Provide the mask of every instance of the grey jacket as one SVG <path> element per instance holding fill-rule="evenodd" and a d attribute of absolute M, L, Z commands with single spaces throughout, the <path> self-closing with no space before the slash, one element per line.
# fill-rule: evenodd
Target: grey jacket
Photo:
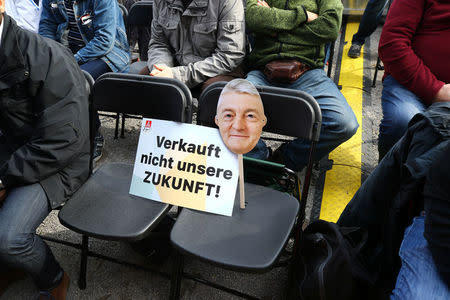
<path fill-rule="evenodd" d="M 151 71 L 154 64 L 165 64 L 171 67 L 175 78 L 183 82 L 189 87 L 193 87 L 212 77 L 233 71 L 243 61 L 245 54 L 245 22 L 243 0 L 193 0 L 184 11 L 182 0 L 155 0 L 153 6 L 153 19 L 148 54 L 148 66 Z"/>

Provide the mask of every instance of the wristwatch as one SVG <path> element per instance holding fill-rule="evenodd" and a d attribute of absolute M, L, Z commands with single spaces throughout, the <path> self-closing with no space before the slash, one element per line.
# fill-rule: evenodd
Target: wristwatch
<path fill-rule="evenodd" d="M 0 190 L 4 189 L 5 187 L 0 178 Z"/>

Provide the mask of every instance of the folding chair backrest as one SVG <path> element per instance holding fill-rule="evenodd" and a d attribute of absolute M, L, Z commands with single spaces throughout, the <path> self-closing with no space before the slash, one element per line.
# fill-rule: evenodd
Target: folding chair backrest
<path fill-rule="evenodd" d="M 86 85 L 87 89 L 89 92 L 89 94 L 92 90 L 93 86 L 95 82 L 92 76 L 87 71 L 83 70 L 82 71 L 82 72 L 86 80 Z"/>
<path fill-rule="evenodd" d="M 175 79 L 170 78 L 152 77 L 144 75 L 113 73 L 106 73 L 97 79 L 94 85 L 92 93 L 94 109 L 100 111 L 117 112 L 130 114 L 141 115 L 146 117 L 190 123 L 192 119 L 192 99 L 190 91 L 183 83 Z"/>
<path fill-rule="evenodd" d="M 265 114 L 268 120 L 267 124 L 264 128 L 264 131 L 288 136 L 301 138 L 317 142 L 319 138 L 321 122 L 321 113 L 319 105 L 314 98 L 307 93 L 295 90 L 274 87 L 260 86 L 256 86 L 259 92 L 263 101 Z M 218 100 L 221 92 L 227 82 L 217 82 L 207 87 L 202 93 L 199 98 L 199 108 L 197 118 L 197 123 L 203 125 L 212 127 L 216 126 L 214 120 Z"/>
<path fill-rule="evenodd" d="M 295 90 L 274 87 L 260 86 L 256 86 L 263 102 L 265 114 L 267 118 L 267 124 L 264 128 L 264 131 L 303 139 L 311 141 L 310 150 L 301 197 L 300 215 L 299 220 L 303 220 L 305 215 L 306 201 L 309 190 L 312 172 L 313 159 L 316 145 L 319 139 L 321 125 L 322 119 L 320 107 L 314 98 L 307 93 Z M 227 82 L 217 82 L 207 87 L 202 93 L 199 98 L 199 109 L 197 115 L 197 124 L 213 127 L 216 126 L 214 120 L 218 100 L 221 92 Z M 301 226 L 297 225 L 296 233 L 301 230 Z"/>
<path fill-rule="evenodd" d="M 128 24 L 132 26 L 150 26 L 153 18 L 153 1 L 141 1 L 134 3 L 131 7 L 128 16 Z"/>

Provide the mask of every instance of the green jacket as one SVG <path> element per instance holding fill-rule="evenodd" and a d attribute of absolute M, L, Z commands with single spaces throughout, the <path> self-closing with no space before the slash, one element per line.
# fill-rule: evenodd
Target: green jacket
<path fill-rule="evenodd" d="M 266 0 L 271 8 L 257 6 L 257 0 L 247 0 L 246 22 L 249 29 L 254 34 L 255 40 L 254 48 L 249 57 L 249 64 L 252 69 L 259 69 L 263 68 L 265 64 L 273 60 L 283 58 L 296 58 L 312 68 L 322 68 L 324 63 L 325 53 L 324 49 L 326 44 L 333 41 L 337 38 L 340 29 L 342 18 L 343 6 L 340 0 Z M 317 19 L 308 23 L 305 9 L 320 15 Z"/>

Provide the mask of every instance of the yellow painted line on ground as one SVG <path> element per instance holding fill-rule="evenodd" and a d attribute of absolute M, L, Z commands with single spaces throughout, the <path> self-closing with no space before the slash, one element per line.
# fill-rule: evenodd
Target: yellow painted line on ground
<path fill-rule="evenodd" d="M 336 222 L 347 204 L 361 185 L 361 156 L 362 134 L 362 119 L 363 55 L 356 59 L 352 59 L 347 56 L 353 34 L 357 31 L 359 23 L 351 22 L 353 23 L 347 23 L 345 39 L 348 43 L 344 46 L 341 64 L 340 79 L 340 85 L 342 85 L 342 92 L 355 114 L 360 125 L 356 134 L 349 140 L 341 145 L 330 153 L 330 157 L 334 162 L 332 169 L 327 172 L 326 175 L 321 207 L 320 218 L 327 221 Z M 344 166 L 349 165 L 355 167 Z"/>

